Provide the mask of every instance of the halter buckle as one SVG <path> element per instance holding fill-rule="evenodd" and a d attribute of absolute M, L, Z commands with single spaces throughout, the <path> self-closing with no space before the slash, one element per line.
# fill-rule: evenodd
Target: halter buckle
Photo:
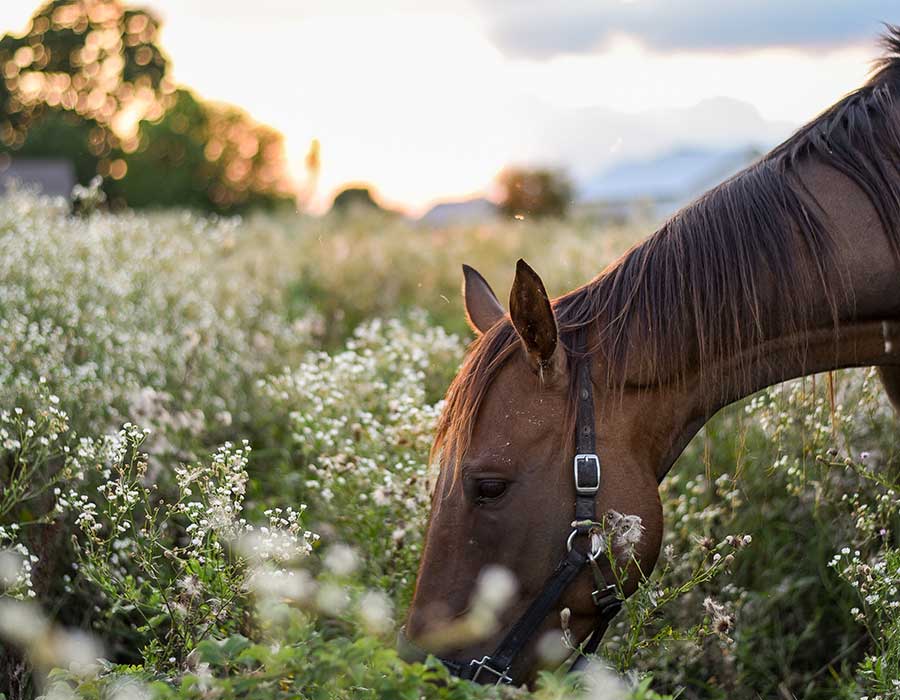
<path fill-rule="evenodd" d="M 599 457 L 595 454 L 591 453 L 583 453 L 575 455 L 574 462 L 574 472 L 576 493 L 580 495 L 592 495 L 598 492 L 600 485 L 600 478 L 601 474 Z"/>
<path fill-rule="evenodd" d="M 486 655 L 480 660 L 473 659 L 470 663 L 470 666 L 478 668 L 469 680 L 475 682 L 483 671 L 493 674 L 497 678 L 493 685 L 508 684 L 512 684 L 512 678 L 507 675 L 508 667 L 502 671 L 494 668 L 490 665 L 491 657 Z"/>
<path fill-rule="evenodd" d="M 617 602 L 620 602 L 615 598 L 616 588 L 615 584 L 607 584 L 604 588 L 592 591 L 591 596 L 595 606 L 605 609 L 612 604 L 609 598 L 612 598 Z"/>

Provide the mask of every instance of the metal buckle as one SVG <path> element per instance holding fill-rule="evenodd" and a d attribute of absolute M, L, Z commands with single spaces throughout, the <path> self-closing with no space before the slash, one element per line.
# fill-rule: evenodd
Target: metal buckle
<path fill-rule="evenodd" d="M 512 678 L 507 675 L 508 667 L 501 671 L 494 668 L 489 664 L 491 657 L 486 655 L 479 661 L 474 659 L 470 662 L 470 666 L 475 666 L 477 669 L 471 679 L 475 683 L 483 670 L 494 674 L 497 678 L 495 685 L 506 684 L 512 684 Z"/>
<path fill-rule="evenodd" d="M 576 493 L 584 495 L 596 494 L 600 486 L 600 462 L 599 458 L 596 454 L 588 453 L 584 453 L 575 455 L 573 466 L 574 466 L 574 472 Z M 593 485 L 583 485 L 579 479 L 580 467 L 588 466 L 593 465 L 595 477 Z"/>
<path fill-rule="evenodd" d="M 594 590 L 591 595 L 592 600 L 597 607 L 603 606 L 604 609 L 611 604 L 610 596 L 615 597 L 616 588 L 615 584 L 609 584 L 601 590 Z"/>

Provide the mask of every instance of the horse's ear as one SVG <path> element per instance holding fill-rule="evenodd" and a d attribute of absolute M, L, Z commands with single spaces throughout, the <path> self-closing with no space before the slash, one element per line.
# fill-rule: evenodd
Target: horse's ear
<path fill-rule="evenodd" d="M 463 289 L 463 294 L 468 322 L 474 331 L 479 334 L 485 332 L 505 315 L 504 309 L 484 277 L 473 268 L 464 264 L 463 269 L 464 276 Z"/>
<path fill-rule="evenodd" d="M 523 260 L 518 259 L 515 278 L 510 295 L 510 314 L 513 325 L 518 333 L 531 363 L 543 376 L 546 371 L 555 369 L 559 358 L 558 349 L 558 331 L 555 317 L 544 285 L 537 273 Z"/>

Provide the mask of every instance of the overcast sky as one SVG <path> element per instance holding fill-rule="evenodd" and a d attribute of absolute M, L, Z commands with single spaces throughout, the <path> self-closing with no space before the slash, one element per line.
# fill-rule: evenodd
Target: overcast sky
<path fill-rule="evenodd" d="M 165 20 L 162 42 L 173 62 L 175 78 L 208 98 L 233 102 L 286 134 L 289 157 L 300 180 L 304 155 L 312 138 L 321 139 L 322 173 L 318 199 L 322 205 L 342 182 L 372 181 L 385 199 L 417 211 L 436 199 L 462 196 L 487 188 L 501 166 L 514 162 L 559 164 L 580 178 L 600 170 L 616 160 L 661 152 L 681 143 L 725 145 L 778 139 L 863 82 L 876 49 L 881 20 L 900 22 L 898 0 L 634 0 L 628 1 L 564 0 L 262 0 L 148 0 L 143 2 Z M 36 3 L 28 0 L 0 0 L 0 30 L 22 31 Z"/>
<path fill-rule="evenodd" d="M 619 34 L 628 34 L 662 51 L 677 49 L 727 51 L 790 46 L 815 50 L 866 42 L 879 28 L 881 22 L 900 18 L 897 0 L 630 0 L 613 2 L 592 0 L 558 2 L 551 0 L 479 0 L 477 5 L 488 19 L 492 38 L 507 52 L 535 58 L 545 58 L 568 53 L 590 53 L 602 48 Z"/>

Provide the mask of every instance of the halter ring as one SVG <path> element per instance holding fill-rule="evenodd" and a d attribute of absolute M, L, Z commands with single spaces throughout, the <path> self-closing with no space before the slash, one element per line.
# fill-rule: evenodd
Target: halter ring
<path fill-rule="evenodd" d="M 580 532 L 578 528 L 574 528 L 568 537 L 566 543 L 567 551 L 571 551 L 573 546 L 574 539 Z M 594 552 L 592 547 L 588 552 L 587 555 L 588 560 L 592 562 L 598 558 L 603 550 L 601 548 Z M 590 532 L 584 534 L 589 534 Z"/>

